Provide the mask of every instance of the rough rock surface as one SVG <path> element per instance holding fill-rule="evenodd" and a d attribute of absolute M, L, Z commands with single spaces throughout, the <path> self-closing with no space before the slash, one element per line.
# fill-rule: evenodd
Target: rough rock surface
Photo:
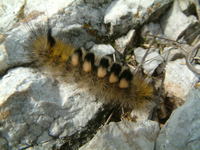
<path fill-rule="evenodd" d="M 163 50 L 162 56 L 166 62 L 170 61 L 174 61 L 178 59 L 185 58 L 185 56 L 182 52 L 181 49 L 180 49 L 173 47 L 165 47 Z"/>
<path fill-rule="evenodd" d="M 96 150 L 123 150 L 121 149 L 128 150 L 153 150 L 154 148 L 154 141 L 156 138 L 159 131 L 159 127 L 157 123 L 152 121 L 138 122 L 137 123 L 125 121 L 121 121 L 116 123 L 112 122 L 108 125 L 106 125 L 101 129 L 99 130 L 95 136 L 91 141 L 79 149 L 82 150 L 87 150 L 91 149 Z"/>
<path fill-rule="evenodd" d="M 183 34 L 186 30 L 190 30 L 188 29 L 190 28 L 194 30 L 189 32 L 191 33 L 196 31 L 195 30 L 194 25 L 195 27 L 198 23 L 198 22 L 195 16 L 192 15 L 188 17 L 181 11 L 178 1 L 174 1 L 173 7 L 171 9 L 166 15 L 164 15 L 161 21 L 161 25 L 165 35 L 169 38 L 173 40 L 178 40 Z"/>
<path fill-rule="evenodd" d="M 24 0 L 12 1 L 8 2 L 10 1 L 3 0 L 2 2 L 1 0 L 0 11 L 1 16 L 0 29 L 0 33 L 8 31 L 10 29 L 12 29 L 15 24 L 21 19 L 23 19 L 27 17 L 36 16 L 43 14 L 50 17 L 51 16 L 56 13 L 62 8 L 66 7 L 72 3 L 73 1 L 74 0 L 69 0 L 67 1 L 63 0 L 59 0 L 55 2 L 54 0 L 48 0 L 43 2 L 41 6 L 41 0 L 29 1 L 31 0 L 25 1 Z"/>
<path fill-rule="evenodd" d="M 125 49 L 128 48 L 132 47 L 133 42 L 134 40 L 135 34 L 135 30 L 130 30 L 127 34 L 127 35 L 121 37 L 115 40 L 115 46 L 116 50 L 117 50 L 121 53 L 123 54 Z"/>
<path fill-rule="evenodd" d="M 143 66 L 145 73 L 149 74 L 149 75 L 153 74 L 154 71 L 159 65 L 160 64 L 164 61 L 160 54 L 154 49 L 150 50 L 149 50 L 148 54 L 144 61 Z M 135 57 L 136 57 L 136 61 L 139 63 L 141 63 L 145 54 L 146 54 L 147 50 L 140 47 L 138 49 L 137 47 L 134 51 Z"/>
<path fill-rule="evenodd" d="M 108 45 L 104 44 L 100 44 L 98 45 L 94 45 L 91 49 L 90 51 L 96 53 L 94 54 L 98 54 L 96 55 L 101 57 L 102 56 L 113 54 L 115 53 L 115 50 L 111 45 L 107 44 Z"/>
<path fill-rule="evenodd" d="M 79 131 L 86 126 L 89 120 L 91 120 L 97 112 L 102 104 L 95 102 L 96 98 L 82 91 L 77 90 L 75 85 L 70 85 L 60 84 L 54 80 L 48 78 L 32 69 L 26 68 L 18 68 L 10 71 L 0 80 L 0 88 L 1 86 L 0 95 L 0 124 L 1 122 L 0 134 L 1 138 L 0 147 L 5 147 L 5 141 L 7 141 L 7 145 L 8 149 L 18 149 L 32 145 L 39 144 L 50 140 L 53 138 L 59 138 L 72 135 Z"/>
<path fill-rule="evenodd" d="M 185 63 L 185 59 L 178 59 L 178 60 L 170 62 L 166 65 L 165 71 L 166 71 L 164 83 L 165 91 L 169 94 L 167 95 L 171 97 L 173 96 L 177 97 L 183 100 L 187 99 L 186 98 L 187 93 L 188 94 L 190 90 L 195 84 L 198 80 L 198 76 L 197 76 L 192 72 L 189 70 Z"/>
<path fill-rule="evenodd" d="M 131 28 L 137 27 L 137 26 L 142 24 L 147 21 L 150 17 L 152 19 L 156 19 L 162 15 L 171 3 L 174 0 L 164 0 L 166 1 L 158 0 L 149 1 L 143 0 L 139 0 L 141 1 L 135 0 L 125 0 L 127 1 L 121 0 L 116 0 L 111 3 L 111 5 L 107 8 L 106 13 L 104 19 L 104 23 L 110 25 L 110 34 L 123 34 L 127 32 Z"/>
<path fill-rule="evenodd" d="M 12 31 L 12 34 L 9 34 L 5 40 L 4 43 L 3 41 L 0 47 L 1 51 L 0 53 L 1 55 L 1 59 L 0 61 L 2 65 L 0 67 L 0 72 L 3 72 L 10 68 L 19 66 L 27 64 L 31 62 L 30 56 L 30 52 L 24 49 L 23 46 L 24 43 L 27 38 L 27 30 L 25 30 L 22 26 L 21 28 L 17 28 Z"/>
<path fill-rule="evenodd" d="M 0 11 L 0 15 L 1 19 L 0 26 L 0 33 L 4 33 L 3 32 L 7 31 L 12 28 L 12 26 L 16 23 L 18 18 L 17 17 L 18 13 L 19 13 L 22 6 L 23 6 L 24 2 L 23 0 L 15 1 L 7 1 L 3 0 L 2 2 L 1 0 Z"/>
<path fill-rule="evenodd" d="M 198 150 L 200 147 L 200 140 L 199 142 L 200 134 L 200 125 L 199 127 L 200 119 L 200 93 L 200 89 L 193 89 L 188 96 L 186 103 L 182 106 L 176 110 L 175 110 L 166 124 L 161 130 L 157 139 L 156 146 L 156 150 Z"/>

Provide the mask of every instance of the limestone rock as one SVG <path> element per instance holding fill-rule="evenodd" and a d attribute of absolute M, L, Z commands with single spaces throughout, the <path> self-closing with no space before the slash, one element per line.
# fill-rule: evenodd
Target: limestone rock
<path fill-rule="evenodd" d="M 196 29 L 200 26 L 195 16 L 191 15 L 189 17 L 187 16 L 181 11 L 178 1 L 174 1 L 173 7 L 168 11 L 166 15 L 165 14 L 161 20 L 161 25 L 165 35 L 169 38 L 173 40 L 177 40 L 181 38 L 181 36 L 182 36 L 186 33 L 187 34 L 187 36 L 192 34 L 192 33 L 196 31 Z M 192 40 L 191 39 L 192 37 L 189 39 L 186 37 L 185 36 L 186 40 Z M 199 33 L 197 31 L 197 33 L 195 35 Z M 187 33 L 186 32 L 186 31 L 188 32 L 190 33 Z"/>
<path fill-rule="evenodd" d="M 149 24 L 145 24 L 142 28 L 141 30 L 141 34 L 142 38 L 146 41 L 149 41 L 155 39 L 153 40 L 158 40 L 163 42 L 165 41 L 159 38 L 155 38 L 158 37 L 162 37 L 160 38 L 164 37 L 160 24 L 151 22 Z"/>
<path fill-rule="evenodd" d="M 11 29 L 16 22 L 18 21 L 18 17 L 20 10 L 23 6 L 24 5 L 24 1 L 23 0 L 13 1 L 6 1 L 4 0 L 0 2 L 0 16 L 1 20 L 0 25 L 0 33 L 3 33 Z"/>
<path fill-rule="evenodd" d="M 27 16 L 35 12 L 37 12 L 45 15 L 49 17 L 50 17 L 54 14 L 56 13 L 63 8 L 65 8 L 69 6 L 73 1 L 74 0 L 69 0 L 67 1 L 63 0 L 53 1 L 55 0 L 50 0 L 42 1 L 42 6 L 41 4 L 41 0 L 36 0 L 32 1 L 28 0 L 25 4 L 25 9 L 24 11 L 26 12 Z"/>
<path fill-rule="evenodd" d="M 174 61 L 178 59 L 185 58 L 185 56 L 181 50 L 181 49 L 176 48 L 172 47 L 166 47 L 163 49 L 162 56 L 165 60 L 166 62 L 170 61 Z"/>
<path fill-rule="evenodd" d="M 200 115 L 200 90 L 198 89 L 193 89 L 187 97 L 187 100 L 184 105 L 179 108 L 173 112 L 171 116 L 164 127 L 161 130 L 157 139 L 156 146 L 156 150 L 185 150 L 196 150 L 200 148 L 200 143 L 199 138 L 200 132 L 200 128 L 199 124 L 200 120 L 199 121 Z"/>
<path fill-rule="evenodd" d="M 8 59 L 5 47 L 2 43 L 0 46 L 0 65 L 1 63 L 0 68 L 0 73 L 4 71 L 8 68 Z"/>
<path fill-rule="evenodd" d="M 177 0 L 182 11 L 187 15 L 191 13 L 192 12 L 193 12 L 197 13 L 198 19 L 200 16 L 199 17 L 200 14 L 200 8 L 199 3 L 200 5 L 199 0 Z"/>
<path fill-rule="evenodd" d="M 154 49 L 153 49 L 149 51 L 147 56 L 144 62 L 143 66 L 144 72 L 150 75 L 153 74 L 154 71 L 159 65 L 160 64 L 163 62 L 163 59 L 158 52 Z M 140 63 L 141 63 L 142 60 L 147 50 L 140 47 L 139 47 L 135 49 L 134 52 L 136 59 L 137 62 Z"/>
<path fill-rule="evenodd" d="M 96 56 L 102 56 L 100 57 L 107 55 L 114 54 L 115 53 L 115 49 L 109 44 L 105 45 L 107 44 L 100 44 L 98 45 L 94 45 L 91 49 L 90 51 L 95 53 L 96 54 L 98 55 Z"/>
<path fill-rule="evenodd" d="M 102 104 L 95 102 L 95 97 L 83 91 L 76 90 L 76 85 L 71 85 L 61 84 L 39 73 L 32 69 L 19 67 L 8 72 L 0 81 L 0 88 L 1 86 L 0 95 L 0 124 L 1 122 L 0 135 L 1 139 L 5 139 L 8 143 L 9 149 L 19 149 L 28 146 L 42 143 L 53 139 L 53 137 L 57 139 L 74 134 L 79 131 L 87 125 L 88 121 L 92 119 Z M 5 147 L 5 142 L 0 142 L 0 147 Z"/>
<path fill-rule="evenodd" d="M 171 97 L 174 96 L 183 100 L 185 100 L 186 96 L 190 90 L 195 84 L 198 80 L 198 78 L 194 73 L 189 70 L 185 63 L 185 59 L 178 59 L 178 60 L 170 62 L 168 62 L 168 64 L 166 66 L 165 73 L 166 71 L 164 83 L 165 91 L 169 94 L 167 95 Z"/>
<path fill-rule="evenodd" d="M 149 1 L 143 0 L 139 0 L 141 1 L 135 0 L 125 0 L 127 1 L 121 0 L 114 0 L 107 9 L 104 19 L 104 23 L 109 25 L 110 34 L 123 34 L 125 33 L 132 28 L 134 28 L 142 24 L 147 21 L 151 18 L 152 20 L 157 19 L 160 15 L 164 13 L 166 9 L 173 0 L 164 0 L 166 1 L 158 0 Z"/>
<path fill-rule="evenodd" d="M 137 123 L 126 121 L 116 122 L 111 122 L 110 124 L 105 126 L 101 129 L 98 132 L 92 140 L 88 143 L 80 148 L 79 150 L 86 150 L 90 149 L 97 150 L 104 150 L 102 149 L 109 150 L 123 150 L 121 149 L 128 150 L 153 150 L 154 148 L 154 142 L 156 138 L 159 131 L 159 127 L 157 123 L 152 121 L 138 122 Z"/>
<path fill-rule="evenodd" d="M 134 45 L 132 45 L 134 40 L 135 34 L 135 30 L 130 30 L 127 34 L 127 35 L 121 37 L 115 40 L 115 47 L 119 52 L 123 54 L 125 49 L 128 48 L 132 47 Z"/>

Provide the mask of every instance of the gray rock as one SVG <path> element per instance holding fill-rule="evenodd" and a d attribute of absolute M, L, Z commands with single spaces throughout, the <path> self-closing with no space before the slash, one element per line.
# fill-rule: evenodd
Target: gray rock
<path fill-rule="evenodd" d="M 24 47 L 25 43 L 25 39 L 29 38 L 28 37 L 28 33 L 26 29 L 23 28 L 25 27 L 20 26 L 22 27 L 16 28 L 11 32 L 9 34 L 5 40 L 1 45 L 2 52 L 1 50 L 0 54 L 1 52 L 1 57 L 2 63 L 0 66 L 0 72 L 2 72 L 7 69 L 15 66 L 19 66 L 21 65 L 30 63 L 32 60 L 30 59 L 31 53 L 31 52 L 26 50 Z"/>
<path fill-rule="evenodd" d="M 151 22 L 150 23 L 143 26 L 142 31 L 142 35 L 144 35 L 145 37 L 146 33 L 149 33 L 153 35 L 161 35 L 162 34 L 162 30 L 160 24 Z"/>
<path fill-rule="evenodd" d="M 164 42 L 162 41 L 165 41 L 159 38 L 155 38 L 158 37 L 162 37 L 160 38 L 164 37 L 160 24 L 151 22 L 150 23 L 143 26 L 141 30 L 141 35 L 143 39 L 147 42 L 154 40 L 160 41 Z"/>
<path fill-rule="evenodd" d="M 183 100 L 185 100 L 186 96 L 190 90 L 198 80 L 198 78 L 194 73 L 189 70 L 185 63 L 185 59 L 178 59 L 178 60 L 170 62 L 167 63 L 165 71 L 165 77 L 164 84 L 165 90 L 168 94 L 169 97 L 173 97 L 174 96 Z"/>
<path fill-rule="evenodd" d="M 173 47 L 166 47 L 163 49 L 162 56 L 165 60 L 166 62 L 171 61 L 173 61 L 177 59 L 184 58 L 185 58 L 185 56 L 180 49 Z"/>
<path fill-rule="evenodd" d="M 200 89 L 192 89 L 187 97 L 187 100 L 184 105 L 174 111 L 164 127 L 161 130 L 157 139 L 156 146 L 156 150 L 196 150 L 200 149 L 200 139 L 199 141 L 200 135 L 200 128 L 199 124 L 200 120 L 199 121 L 200 115 Z"/>
<path fill-rule="evenodd" d="M 196 31 L 196 28 L 200 26 L 199 25 L 198 21 L 194 15 L 186 16 L 181 10 L 178 1 L 174 1 L 173 7 L 168 11 L 166 15 L 163 16 L 161 20 L 161 24 L 164 34 L 169 38 L 173 40 L 178 40 L 186 31 L 190 33 L 185 33 L 188 35 L 186 36 L 190 35 Z M 192 40 L 191 39 L 191 36 L 190 39 L 187 38 L 189 37 L 184 37 L 188 40 Z M 197 27 L 195 27 L 196 25 Z M 194 40 L 194 37 L 193 38 Z"/>
<path fill-rule="evenodd" d="M 61 30 L 64 31 L 67 27 L 72 25 L 72 26 L 77 24 L 80 25 L 83 32 L 87 32 L 87 30 L 91 30 L 97 32 L 94 34 L 91 35 L 93 36 L 99 36 L 106 35 L 107 33 L 106 29 L 103 23 L 103 17 L 105 13 L 105 9 L 107 8 L 110 3 L 109 1 L 104 1 L 104 4 L 101 5 L 101 4 L 97 6 L 97 3 L 101 3 L 101 1 L 95 2 L 96 1 L 91 1 L 88 3 L 83 0 L 78 0 L 80 1 L 75 1 L 69 6 L 71 7 L 67 7 L 61 11 L 51 19 L 51 23 L 54 28 L 56 28 L 61 31 Z M 75 34 L 76 38 L 82 35 L 80 34 Z M 79 42 L 80 40 L 82 38 L 79 38 Z M 89 34 L 92 32 L 88 32 Z"/>
<path fill-rule="evenodd" d="M 97 150 L 123 150 L 121 149 L 128 150 L 153 150 L 154 148 L 154 141 L 155 141 L 159 131 L 159 128 L 158 123 L 152 121 L 138 122 L 137 123 L 126 121 L 122 121 L 117 123 L 112 122 L 108 125 L 104 126 L 103 128 L 99 130 L 93 139 L 88 143 L 80 148 L 79 150 L 86 150 L 90 149 Z"/>
<path fill-rule="evenodd" d="M 127 35 L 121 37 L 115 40 L 115 47 L 119 52 L 123 54 L 125 49 L 131 47 L 132 47 L 133 42 L 134 40 L 135 34 L 135 30 L 130 30 L 127 34 Z"/>
<path fill-rule="evenodd" d="M 96 55 L 101 57 L 107 55 L 114 54 L 115 53 L 115 49 L 109 44 L 105 45 L 107 44 L 100 44 L 98 45 L 94 45 L 91 49 L 90 51 L 95 53 Z"/>
<path fill-rule="evenodd" d="M 24 4 L 24 0 L 19 0 L 17 1 L 1 1 L 0 4 L 0 21 L 1 19 L 0 26 L 0 33 L 3 33 L 11 29 L 16 22 L 17 22 L 19 18 L 18 17 L 20 10 L 23 6 Z"/>
<path fill-rule="evenodd" d="M 5 47 L 2 43 L 0 46 L 0 65 L 1 63 L 0 68 L 0 73 L 4 71 L 8 68 L 8 58 Z"/>
<path fill-rule="evenodd" d="M 129 30 L 138 26 L 149 20 L 151 18 L 152 20 L 156 19 L 161 16 L 160 15 L 164 13 L 166 9 L 173 0 L 164 0 L 166 1 L 158 0 L 149 1 L 143 0 L 139 0 L 141 1 L 135 0 L 126 0 L 128 1 L 120 0 L 116 0 L 111 3 L 111 4 L 107 9 L 104 19 L 104 23 L 110 25 L 110 34 L 124 34 Z"/>
<path fill-rule="evenodd" d="M 200 9 L 199 0 L 177 0 L 181 9 L 186 15 L 190 15 L 192 11 L 193 13 L 194 11 L 197 13 L 198 19 L 200 16 Z"/>
<path fill-rule="evenodd" d="M 1 16 L 0 29 L 0 33 L 4 33 L 8 31 L 14 27 L 14 25 L 25 18 L 28 19 L 30 19 L 32 15 L 38 15 L 36 16 L 44 15 L 50 17 L 54 14 L 56 13 L 63 8 L 64 8 L 70 5 L 73 1 L 74 0 L 68 0 L 67 2 L 64 0 L 60 0 L 56 1 L 56 2 L 52 0 L 48 0 L 44 1 L 38 0 L 33 1 L 29 0 L 23 1 L 25 0 L 19 0 L 15 2 L 9 1 L 1 1 L 0 4 L 1 7 L 0 12 Z"/>
<path fill-rule="evenodd" d="M 177 0 L 178 3 L 180 7 L 181 11 L 185 12 L 186 11 L 188 10 L 191 5 L 191 2 L 196 0 Z"/>
<path fill-rule="evenodd" d="M 51 0 L 41 1 L 42 0 L 38 0 L 30 1 L 32 0 L 27 0 L 27 3 L 26 1 L 24 12 L 25 10 L 26 14 L 30 14 L 34 12 L 39 12 L 45 15 L 46 16 L 50 17 L 54 14 L 55 14 L 60 10 L 69 6 L 73 1 L 74 0 L 67 0 L 69 1 L 61 0 L 55 1 Z"/>
<path fill-rule="evenodd" d="M 144 61 L 143 66 L 144 72 L 150 75 L 153 74 L 154 71 L 159 65 L 160 64 L 163 62 L 163 59 L 159 53 L 154 49 L 150 50 L 149 50 L 148 54 L 145 60 Z M 141 63 L 142 60 L 147 50 L 140 47 L 138 49 L 137 47 L 134 51 L 135 57 L 136 57 L 136 61 L 139 63 Z"/>
<path fill-rule="evenodd" d="M 1 139 L 5 138 L 7 142 L 8 140 L 9 149 L 19 149 L 25 146 L 39 144 L 50 140 L 54 137 L 58 137 L 56 139 L 74 134 L 79 131 L 87 125 L 88 121 L 92 119 L 101 106 L 101 103 L 95 102 L 96 98 L 88 93 L 80 90 L 76 89 L 76 85 L 68 85 L 59 83 L 39 73 L 32 69 L 24 68 L 19 67 L 8 72 L 0 81 L 0 87 L 4 90 L 0 90 L 0 118 L 1 116 L 0 124 L 1 122 L 0 135 Z M 5 142 L 0 142 L 1 146 L 0 147 L 5 147 Z"/>

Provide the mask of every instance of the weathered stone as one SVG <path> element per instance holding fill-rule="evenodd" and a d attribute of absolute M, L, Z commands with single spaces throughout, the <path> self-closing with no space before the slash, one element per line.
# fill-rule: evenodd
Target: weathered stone
<path fill-rule="evenodd" d="M 187 15 L 191 15 L 191 13 L 197 13 L 198 19 L 200 17 L 199 14 L 200 16 L 200 11 L 199 0 L 177 0 L 182 11 Z"/>
<path fill-rule="evenodd" d="M 195 16 L 191 15 L 189 17 L 187 16 L 181 11 L 178 1 L 174 1 L 173 7 L 169 10 L 167 14 L 162 17 L 161 21 L 161 25 L 165 35 L 169 38 L 173 40 L 178 40 L 186 31 L 191 33 L 191 34 L 197 30 L 194 29 L 198 27 L 199 25 L 200 26 Z M 189 37 L 185 37 L 186 40 L 190 40 L 191 40 L 191 36 L 190 39 L 187 38 Z M 186 33 L 187 35 L 188 36 L 190 34 Z M 197 27 L 195 27 L 196 25 Z"/>
<path fill-rule="evenodd" d="M 177 48 L 171 47 L 166 47 L 163 49 L 162 56 L 165 60 L 166 62 L 171 61 L 173 61 L 177 59 L 184 58 L 185 58 L 185 56 L 181 50 Z"/>
<path fill-rule="evenodd" d="M 90 51 L 95 53 L 96 55 L 101 57 L 107 55 L 114 54 L 115 53 L 115 49 L 109 44 L 105 45 L 107 44 L 100 44 L 98 45 L 94 45 L 91 49 Z"/>
<path fill-rule="evenodd" d="M 142 24 L 147 21 L 151 18 L 152 20 L 157 19 L 160 15 L 164 13 L 166 9 L 173 0 L 164 0 L 166 1 L 158 0 L 149 1 L 143 0 L 139 0 L 141 1 L 135 0 L 126 0 L 128 1 L 120 0 L 116 0 L 111 3 L 111 4 L 107 9 L 104 19 L 104 23 L 110 25 L 110 34 L 123 34 L 125 33 L 132 28 L 134 28 Z"/>
<path fill-rule="evenodd" d="M 0 65 L 1 63 L 0 68 L 0 73 L 4 71 L 8 68 L 8 58 L 5 47 L 2 43 L 0 46 Z"/>
<path fill-rule="evenodd" d="M 30 15 L 32 13 L 37 12 L 41 14 L 45 14 L 43 15 L 50 17 L 54 14 L 56 13 L 63 8 L 65 8 L 69 6 L 73 1 L 74 0 L 69 0 L 67 1 L 63 0 L 53 1 L 55 0 L 50 0 L 42 1 L 42 6 L 41 4 L 41 0 L 35 0 L 33 1 L 29 0 L 25 3 L 25 7 L 24 10 L 26 13 L 26 14 Z"/>
<path fill-rule="evenodd" d="M 154 50 L 156 49 L 153 49 L 149 51 L 147 56 L 145 60 L 144 61 L 143 66 L 142 66 L 144 70 L 144 72 L 150 75 L 153 74 L 154 71 L 159 65 L 160 64 L 163 62 L 163 59 L 157 51 Z M 142 60 L 144 56 L 147 51 L 148 50 L 138 47 L 140 48 L 136 48 L 134 51 L 135 57 L 136 57 L 136 61 L 139 63 L 141 63 Z"/>
<path fill-rule="evenodd" d="M 154 148 L 154 142 L 156 138 L 159 131 L 159 128 L 158 123 L 152 121 L 138 122 L 137 123 L 126 121 L 116 122 L 112 122 L 108 125 L 106 125 L 101 129 L 100 129 L 92 140 L 88 143 L 80 148 L 79 150 L 86 150 L 90 149 L 97 150 L 104 150 L 102 149 L 111 150 L 123 150 L 121 149 L 128 150 L 153 150 Z"/>
<path fill-rule="evenodd" d="M 162 30 L 160 24 L 151 22 L 150 23 L 143 26 L 141 30 L 142 31 L 141 34 L 142 38 L 147 42 L 148 41 L 149 43 L 149 41 L 154 39 L 157 40 L 161 41 L 163 40 L 156 37 L 160 37 L 162 38 L 164 36 L 162 32 Z"/>
<path fill-rule="evenodd" d="M 200 143 L 199 139 L 200 131 L 200 125 L 199 127 L 200 119 L 199 121 L 200 115 L 200 89 L 192 89 L 187 97 L 187 100 L 184 105 L 174 111 L 164 127 L 161 130 L 157 139 L 156 146 L 156 150 L 196 150 L 200 148 Z"/>
<path fill-rule="evenodd" d="M 23 147 L 23 145 L 31 145 L 40 144 L 45 141 L 51 140 L 53 136 L 58 138 L 56 139 L 74 134 L 79 131 L 86 126 L 89 120 L 93 118 L 96 113 L 101 106 L 100 103 L 95 102 L 95 97 L 83 91 L 76 90 L 76 85 L 71 85 L 61 84 L 49 78 L 48 78 L 32 69 L 24 68 L 18 68 L 10 71 L 0 80 L 0 88 L 1 86 L 0 95 L 0 116 L 1 130 L 0 128 L 1 137 L 6 139 L 8 141 L 9 149 L 19 149 Z"/>
<path fill-rule="evenodd" d="M 16 22 L 17 22 L 19 18 L 18 19 L 20 11 L 24 4 L 24 0 L 19 0 L 17 1 L 1 1 L 0 4 L 0 16 L 1 20 L 0 25 L 0 33 L 3 33 L 11 29 Z"/>
<path fill-rule="evenodd" d="M 123 54 L 125 49 L 128 48 L 132 47 L 132 46 L 134 39 L 135 34 L 135 30 L 130 30 L 127 34 L 127 35 L 121 37 L 115 40 L 115 47 L 119 52 Z"/>
<path fill-rule="evenodd" d="M 185 100 L 186 96 L 190 90 L 198 80 L 198 78 L 194 73 L 189 70 L 185 63 L 185 59 L 178 59 L 178 60 L 170 62 L 168 62 L 168 64 L 166 66 L 165 73 L 166 71 L 164 83 L 165 90 L 169 97 L 173 97 L 174 96 L 183 100 Z"/>

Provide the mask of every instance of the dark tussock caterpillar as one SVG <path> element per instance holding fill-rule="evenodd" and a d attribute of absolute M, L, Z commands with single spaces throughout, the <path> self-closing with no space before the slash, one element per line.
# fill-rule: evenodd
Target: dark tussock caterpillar
<path fill-rule="evenodd" d="M 133 73 L 127 65 L 123 65 L 119 62 L 115 62 L 110 56 L 106 56 L 100 57 L 96 55 L 92 52 L 87 51 L 81 48 L 76 48 L 72 45 L 52 36 L 52 30 L 48 26 L 48 29 L 41 32 L 42 28 L 35 31 L 31 34 L 28 46 L 31 48 L 32 56 L 36 63 L 35 63 L 37 67 L 44 71 L 45 70 L 54 76 L 57 76 L 62 82 L 66 82 L 68 84 L 76 82 L 79 88 L 83 88 L 96 95 L 98 99 L 102 99 L 106 103 L 111 103 L 120 105 L 123 107 L 132 109 L 144 106 L 146 104 L 151 102 L 153 95 L 153 86 L 147 82 L 145 78 L 139 73 Z"/>

